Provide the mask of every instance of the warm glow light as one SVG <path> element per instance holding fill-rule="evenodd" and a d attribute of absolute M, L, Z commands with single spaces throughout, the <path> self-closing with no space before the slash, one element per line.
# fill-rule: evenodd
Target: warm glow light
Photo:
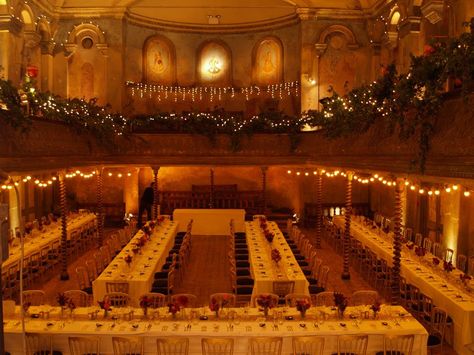
<path fill-rule="evenodd" d="M 35 180 L 35 184 L 39 184 L 41 182 L 39 180 Z"/>
<path fill-rule="evenodd" d="M 108 176 L 112 176 L 113 174 L 109 172 L 108 175 Z"/>
<path fill-rule="evenodd" d="M 419 192 L 420 194 L 424 194 L 424 189 L 420 189 Z"/>
<path fill-rule="evenodd" d="M 430 197 L 433 193 L 434 192 L 430 190 L 429 192 L 428 190 L 428 195 L 430 195 Z"/>
<path fill-rule="evenodd" d="M 317 175 L 317 171 L 313 171 L 313 174 L 316 175 Z"/>
<path fill-rule="evenodd" d="M 212 74 L 216 74 L 220 72 L 222 69 L 222 64 L 218 58 L 216 57 L 212 57 L 208 62 L 206 68 L 208 72 Z"/>
<path fill-rule="evenodd" d="M 470 191 L 465 191 L 464 194 L 465 197 L 469 197 L 470 195 Z"/>
<path fill-rule="evenodd" d="M 127 172 L 127 176 L 131 177 L 129 176 L 133 175 L 129 172 L 128 174 Z"/>
<path fill-rule="evenodd" d="M 116 175 L 120 178 L 123 176 L 121 175 L 123 174 L 119 173 Z"/>
<path fill-rule="evenodd" d="M 26 178 L 27 180 L 31 180 L 33 178 L 31 176 L 27 176 Z"/>
<path fill-rule="evenodd" d="M 307 172 L 305 172 L 305 176 L 309 176 L 309 173 Z"/>
<path fill-rule="evenodd" d="M 323 169 L 324 170 L 321 170 L 322 175 L 323 174 L 327 171 Z"/>
<path fill-rule="evenodd" d="M 52 180 L 55 181 L 58 179 L 56 177 L 52 177 Z"/>
<path fill-rule="evenodd" d="M 448 187 L 444 190 L 448 193 L 452 192 L 451 191 L 451 188 L 449 187 Z"/>
<path fill-rule="evenodd" d="M 297 173 L 295 174 L 299 176 L 301 173 L 299 172 L 295 172 Z"/>
<path fill-rule="evenodd" d="M 454 191 L 458 190 L 458 186 L 457 185 L 453 185 L 452 188 Z"/>
<path fill-rule="evenodd" d="M 415 186 L 413 185 L 411 185 L 410 188 L 411 190 L 415 190 Z"/>
<path fill-rule="evenodd" d="M 378 174 L 375 174 L 374 177 L 377 178 L 379 177 Z"/>
<path fill-rule="evenodd" d="M 439 190 L 435 190 L 434 193 L 435 195 L 439 195 L 440 193 L 440 191 Z"/>
<path fill-rule="evenodd" d="M 288 170 L 287 173 L 290 174 L 293 172 L 290 170 Z"/>
<path fill-rule="evenodd" d="M 371 183 L 372 182 L 375 180 L 372 176 L 370 179 Z"/>
<path fill-rule="evenodd" d="M 383 184 L 387 184 L 387 181 L 385 180 L 382 181 Z"/>
<path fill-rule="evenodd" d="M 407 181 L 405 181 L 405 185 L 408 186 L 409 184 L 409 182 Z"/>

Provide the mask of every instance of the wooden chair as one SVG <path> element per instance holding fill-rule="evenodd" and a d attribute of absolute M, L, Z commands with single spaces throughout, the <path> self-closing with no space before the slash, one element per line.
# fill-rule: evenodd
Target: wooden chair
<path fill-rule="evenodd" d="M 49 335 L 40 334 L 32 333 L 26 333 L 26 355 L 39 355 L 45 354 L 59 355 L 63 353 L 53 350 L 52 341 L 52 337 Z"/>
<path fill-rule="evenodd" d="M 432 241 L 431 239 L 427 237 L 428 238 L 424 238 L 422 244 L 423 248 L 428 252 L 431 252 L 432 245 Z"/>
<path fill-rule="evenodd" d="M 322 336 L 298 336 L 296 337 L 292 337 L 292 346 L 294 355 L 298 354 L 317 355 L 323 355 L 324 350 L 325 338 Z"/>
<path fill-rule="evenodd" d="M 446 248 L 444 251 L 443 260 L 445 260 L 447 262 L 453 262 L 454 250 L 450 248 Z"/>
<path fill-rule="evenodd" d="M 117 307 L 125 307 L 129 306 L 130 300 L 130 298 L 128 294 L 119 292 L 111 292 L 105 294 L 104 298 L 108 297 L 112 306 Z"/>
<path fill-rule="evenodd" d="M 466 255 L 460 254 L 458 254 L 456 260 L 456 268 L 460 270 L 465 273 L 469 270 L 466 269 L 467 263 L 467 259 Z"/>
<path fill-rule="evenodd" d="M 294 292 L 294 288 L 295 282 L 293 281 L 274 281 L 273 284 L 273 293 L 279 296 L 280 300 L 280 302 L 284 302 L 284 298 L 285 296 Z"/>
<path fill-rule="evenodd" d="M 86 268 L 88 275 L 89 280 L 95 280 L 99 275 L 97 269 L 97 265 L 95 261 L 96 260 L 91 259 L 86 261 Z"/>
<path fill-rule="evenodd" d="M 433 242 L 432 253 L 432 254 L 436 256 L 438 258 L 442 260 L 443 260 L 443 248 L 441 244 L 442 243 L 436 242 L 434 244 Z"/>
<path fill-rule="evenodd" d="M 306 300 L 310 305 L 312 302 L 311 298 L 309 295 L 305 294 L 292 293 L 285 296 L 285 302 L 286 306 L 290 307 L 294 307 L 296 306 L 296 302 L 300 300 Z"/>
<path fill-rule="evenodd" d="M 197 303 L 197 296 L 196 296 L 192 294 L 180 293 L 182 294 L 176 294 L 171 296 L 171 302 L 179 302 L 183 307 L 188 308 L 186 307 L 194 308 L 198 306 Z"/>
<path fill-rule="evenodd" d="M 443 310 L 437 307 L 433 307 L 431 318 L 431 322 L 430 326 L 428 339 L 427 344 L 429 350 L 431 351 L 438 348 L 442 351 L 446 325 L 447 321 L 447 313 Z"/>
<path fill-rule="evenodd" d="M 388 355 L 393 354 L 408 355 L 412 355 L 413 346 L 414 340 L 414 335 L 384 335 L 384 351 L 377 352 L 376 355 Z"/>
<path fill-rule="evenodd" d="M 414 242 L 417 246 L 422 247 L 423 237 L 421 233 L 416 233 L 415 236 L 415 242 Z"/>
<path fill-rule="evenodd" d="M 70 355 L 95 355 L 100 354 L 100 343 L 98 337 L 69 337 L 68 339 L 70 351 Z"/>
<path fill-rule="evenodd" d="M 167 296 L 161 293 L 148 293 L 142 296 L 145 297 L 145 296 L 150 300 L 151 304 L 150 308 L 154 308 L 165 307 L 167 304 Z"/>
<path fill-rule="evenodd" d="M 224 302 L 226 307 L 235 307 L 236 301 L 236 297 L 234 294 L 230 293 L 215 293 L 210 296 L 210 301 L 213 302 L 213 300 L 219 304 L 219 307 L 222 308 Z"/>
<path fill-rule="evenodd" d="M 351 306 L 367 305 L 371 305 L 375 303 L 379 298 L 379 295 L 377 291 L 367 290 L 364 290 L 360 291 L 356 291 L 352 294 L 351 299 Z"/>
<path fill-rule="evenodd" d="M 64 292 L 64 295 L 70 299 L 74 304 L 77 307 L 86 307 L 90 306 L 90 300 L 89 296 L 86 292 L 79 290 L 69 290 Z"/>
<path fill-rule="evenodd" d="M 30 303 L 31 306 L 39 306 L 44 304 L 45 300 L 45 292 L 41 290 L 25 290 L 27 291 L 23 291 L 23 303 Z"/>
<path fill-rule="evenodd" d="M 337 354 L 349 354 L 366 355 L 368 339 L 368 335 L 348 335 L 344 336 L 339 336 L 337 342 L 337 347 L 338 351 Z"/>
<path fill-rule="evenodd" d="M 106 291 L 107 293 L 112 292 L 119 292 L 127 294 L 129 293 L 129 283 L 127 282 L 106 282 Z"/>
<path fill-rule="evenodd" d="M 234 338 L 216 337 L 211 338 L 201 338 L 202 352 L 203 355 L 233 355 L 234 345 Z"/>
<path fill-rule="evenodd" d="M 317 294 L 311 295 L 313 305 L 316 306 L 327 306 L 331 307 L 335 305 L 334 300 L 334 292 L 330 291 L 325 291 Z"/>
<path fill-rule="evenodd" d="M 144 337 L 112 337 L 112 340 L 114 355 L 144 355 Z"/>
<path fill-rule="evenodd" d="M 157 338 L 157 351 L 158 355 L 188 355 L 189 347 L 189 339 L 186 337 L 168 337 L 164 338 Z"/>
<path fill-rule="evenodd" d="M 281 355 L 282 345 L 282 337 L 272 337 L 269 336 L 265 337 L 251 337 L 249 343 L 251 355 Z"/>

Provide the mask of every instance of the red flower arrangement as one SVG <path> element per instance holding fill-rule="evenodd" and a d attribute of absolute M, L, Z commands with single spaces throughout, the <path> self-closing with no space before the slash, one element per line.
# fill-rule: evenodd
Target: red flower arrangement
<path fill-rule="evenodd" d="M 258 306 L 261 307 L 260 311 L 263 311 L 265 316 L 269 315 L 268 314 L 268 310 L 274 307 L 275 305 L 274 300 L 271 295 L 267 294 L 263 294 L 259 296 L 256 301 Z"/>
<path fill-rule="evenodd" d="M 348 304 L 348 299 L 343 294 L 338 292 L 334 292 L 334 301 L 335 305 L 338 309 L 340 313 L 344 313 L 345 310 Z"/>
<path fill-rule="evenodd" d="M 435 266 L 439 265 L 440 261 L 438 258 L 434 257 L 433 257 L 432 261 Z"/>
<path fill-rule="evenodd" d="M 310 302 L 306 299 L 300 299 L 296 301 L 296 308 L 300 313 L 304 314 L 311 306 Z"/>
<path fill-rule="evenodd" d="M 140 298 L 139 304 L 142 309 L 145 316 L 147 315 L 148 308 L 152 306 L 153 304 L 153 300 L 149 297 L 146 295 L 145 295 Z"/>
<path fill-rule="evenodd" d="M 112 305 L 110 300 L 109 297 L 105 296 L 102 301 L 98 301 L 99 307 L 103 310 L 107 312 L 107 311 L 111 310 L 111 307 Z"/>
<path fill-rule="evenodd" d="M 443 261 L 443 268 L 446 272 L 450 272 L 454 270 L 454 267 L 451 261 L 447 262 L 448 261 Z"/>
<path fill-rule="evenodd" d="M 178 303 L 180 302 L 175 301 L 168 304 L 169 313 L 172 313 L 170 314 L 174 315 L 183 307 Z"/>
<path fill-rule="evenodd" d="M 148 224 L 151 229 L 154 229 L 156 225 L 156 222 L 154 221 L 150 221 Z"/>
<path fill-rule="evenodd" d="M 423 55 L 425 56 L 429 56 L 434 53 L 436 52 L 434 51 L 436 51 L 434 47 L 428 44 L 427 43 L 424 47 L 424 50 Z"/>
<path fill-rule="evenodd" d="M 27 313 L 29 308 L 30 308 L 31 304 L 31 302 L 24 302 L 23 305 L 23 310 L 26 314 Z"/>
<path fill-rule="evenodd" d="M 374 313 L 374 319 L 379 311 L 380 312 L 381 307 L 381 303 L 377 300 L 373 303 L 375 304 L 372 304 L 370 308 Z"/>
<path fill-rule="evenodd" d="M 413 250 L 415 245 L 413 242 L 409 242 L 405 245 L 407 245 L 407 247 L 409 250 Z"/>
<path fill-rule="evenodd" d="M 209 309 L 214 312 L 215 312 L 216 316 L 217 318 L 218 316 L 218 312 L 221 307 L 221 304 L 214 298 L 212 298 L 209 304 Z"/>
<path fill-rule="evenodd" d="M 426 252 L 424 248 L 420 247 L 416 247 L 415 250 L 415 254 L 420 257 L 421 257 L 425 256 Z"/>
<path fill-rule="evenodd" d="M 282 259 L 281 255 L 278 249 L 272 249 L 271 252 L 271 257 L 274 262 L 277 263 Z"/>
<path fill-rule="evenodd" d="M 124 261 L 126 262 L 129 267 L 133 259 L 131 255 L 127 254 L 129 255 L 127 255 L 124 257 Z"/>
<path fill-rule="evenodd" d="M 468 282 L 473 278 L 469 275 L 465 274 L 460 274 L 460 278 L 462 282 L 466 284 Z"/>
<path fill-rule="evenodd" d="M 60 307 L 66 307 L 70 301 L 70 298 L 65 295 L 64 293 L 58 293 L 58 294 L 56 299 Z"/>
<path fill-rule="evenodd" d="M 33 223 L 29 222 L 25 224 L 24 229 L 25 234 L 27 235 L 31 233 L 33 229 Z"/>
<path fill-rule="evenodd" d="M 137 246 L 141 247 L 145 246 L 145 245 L 148 240 L 149 236 L 150 235 L 146 234 L 142 236 L 138 239 Z"/>
<path fill-rule="evenodd" d="M 274 238 L 274 234 L 268 230 L 266 228 L 264 231 L 264 235 L 267 241 L 270 243 L 272 242 Z"/>
<path fill-rule="evenodd" d="M 152 230 L 151 230 L 150 226 L 146 225 L 142 227 L 142 230 L 144 234 L 150 236 L 152 234 Z"/>

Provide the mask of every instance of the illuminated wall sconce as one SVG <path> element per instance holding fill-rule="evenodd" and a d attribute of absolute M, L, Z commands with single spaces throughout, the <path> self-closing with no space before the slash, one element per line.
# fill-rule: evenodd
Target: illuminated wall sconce
<path fill-rule="evenodd" d="M 308 74 L 302 74 L 303 78 L 307 81 L 308 84 L 312 86 L 316 85 L 316 79 L 312 77 Z"/>

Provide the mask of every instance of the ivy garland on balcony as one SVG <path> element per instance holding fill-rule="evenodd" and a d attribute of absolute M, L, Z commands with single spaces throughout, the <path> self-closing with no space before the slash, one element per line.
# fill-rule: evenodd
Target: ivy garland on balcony
<path fill-rule="evenodd" d="M 112 114 L 109 107 L 98 106 L 96 100 L 65 99 L 49 94 L 31 90 L 31 82 L 18 91 L 9 81 L 0 80 L 0 115 L 11 125 L 16 128 L 26 129 L 31 122 L 28 112 L 47 119 L 64 122 L 82 131 L 92 132 L 103 141 L 112 141 L 116 135 L 124 135 L 131 131 L 132 125 L 144 131 L 150 128 L 160 131 L 207 135 L 213 142 L 217 133 L 229 134 L 232 150 L 238 150 L 243 136 L 255 133 L 289 133 L 292 151 L 297 147 L 300 131 L 306 125 L 321 128 L 328 138 L 342 137 L 366 132 L 375 122 L 385 122 L 390 133 L 397 131 L 402 140 L 416 135 L 419 145 L 419 158 L 417 163 L 423 172 L 436 119 L 436 115 L 443 101 L 446 82 L 451 83 L 465 94 L 472 90 L 474 78 L 474 21 L 470 21 L 471 33 L 466 33 L 448 42 L 435 41 L 425 46 L 423 55 L 416 57 L 412 56 L 410 69 L 407 74 L 398 74 L 393 64 L 384 69 L 383 76 L 371 84 L 354 89 L 345 96 L 334 95 L 322 100 L 323 109 L 319 111 L 310 111 L 299 117 L 288 116 L 278 112 L 261 114 L 245 120 L 224 111 L 218 111 L 210 113 L 189 113 L 183 114 L 163 113 L 150 116 L 127 118 L 119 114 Z"/>

